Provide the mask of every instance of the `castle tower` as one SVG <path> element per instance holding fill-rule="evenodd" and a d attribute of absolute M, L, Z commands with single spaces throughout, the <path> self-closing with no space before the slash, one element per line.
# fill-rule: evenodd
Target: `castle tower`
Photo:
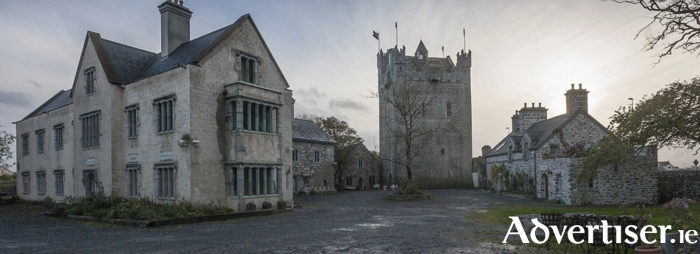
<path fill-rule="evenodd" d="M 471 65 L 471 52 L 459 51 L 456 55 L 456 63 L 449 57 L 430 57 L 428 50 L 421 39 L 412 57 L 406 54 L 406 47 L 395 47 L 378 53 L 377 57 L 380 122 L 380 155 L 383 159 L 382 184 L 394 184 L 408 179 L 405 167 L 395 161 L 405 162 L 405 144 L 399 139 L 395 131 L 401 124 L 395 120 L 398 113 L 394 107 L 380 98 L 393 88 L 407 85 L 418 87 L 420 92 L 434 99 L 428 103 L 421 103 L 425 113 L 419 116 L 419 124 L 440 127 L 439 131 L 418 140 L 420 150 L 412 161 L 412 168 L 413 179 L 432 183 L 463 182 L 470 187 L 472 183 L 472 122 L 470 69 Z M 438 188 L 441 186 L 424 186 Z"/>

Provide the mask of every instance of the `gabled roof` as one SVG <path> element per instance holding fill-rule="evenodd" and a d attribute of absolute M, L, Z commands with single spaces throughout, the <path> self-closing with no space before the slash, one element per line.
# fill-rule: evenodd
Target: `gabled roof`
<path fill-rule="evenodd" d="M 564 114 L 532 124 L 525 132 L 511 132 L 488 153 L 485 157 L 507 154 L 508 148 L 505 144 L 511 138 L 516 144 L 514 151 L 521 151 L 520 141 L 521 141 L 525 133 L 530 137 L 532 142 L 536 142 L 528 149 L 538 149 L 547 144 L 551 138 L 552 138 L 556 135 L 555 130 L 562 129 L 574 119 L 580 115 L 584 116 L 604 130 L 608 131 L 606 128 L 591 116 L 583 111 L 578 111 L 571 115 Z"/>
<path fill-rule="evenodd" d="M 82 68 L 82 62 L 88 42 L 92 42 L 99 60 L 110 83 L 118 85 L 125 85 L 163 73 L 188 64 L 196 64 L 201 60 L 220 42 L 243 24 L 246 20 L 250 21 L 256 33 L 261 39 L 263 46 L 272 60 L 274 66 L 287 87 L 289 85 L 253 20 L 250 14 L 245 14 L 232 24 L 182 44 L 167 56 L 163 58 L 159 52 L 158 54 L 104 39 L 99 34 L 88 30 L 73 84 L 74 90 Z"/>
<path fill-rule="evenodd" d="M 70 96 L 72 90 L 62 90 L 59 92 L 29 114 L 29 115 L 22 119 L 23 120 L 48 112 L 52 111 L 65 106 L 72 104 L 74 102 Z"/>
<path fill-rule="evenodd" d="M 424 44 L 422 40 L 420 40 L 419 44 L 416 50 L 416 52 L 427 53 L 428 51 Z"/>
<path fill-rule="evenodd" d="M 331 138 L 326 132 L 313 122 L 306 120 L 294 118 L 292 122 L 292 141 L 298 141 L 320 143 L 333 145 L 337 142 Z"/>

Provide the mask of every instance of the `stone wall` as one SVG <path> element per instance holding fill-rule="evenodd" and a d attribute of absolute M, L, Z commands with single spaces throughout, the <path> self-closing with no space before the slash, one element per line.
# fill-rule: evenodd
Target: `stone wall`
<path fill-rule="evenodd" d="M 700 199 L 700 171 L 696 170 L 678 170 L 674 171 L 664 171 L 658 172 L 658 197 L 659 195 L 658 203 L 662 204 L 671 200 L 674 198 L 689 198 L 697 200 Z"/>
<path fill-rule="evenodd" d="M 375 184 L 381 184 L 380 181 L 379 160 L 375 158 L 369 150 L 363 145 L 357 145 L 351 155 L 351 163 L 343 167 L 342 174 L 341 185 L 344 187 L 353 187 L 357 189 L 367 190 L 372 189 Z M 352 178 L 352 185 L 346 185 L 346 178 Z M 374 178 L 374 184 L 370 182 L 370 177 Z M 362 166 L 359 165 L 359 160 L 362 160 Z"/>
<path fill-rule="evenodd" d="M 295 184 L 294 192 L 296 193 L 304 188 L 315 187 L 334 187 L 334 170 L 333 166 L 334 158 L 334 145 L 301 141 L 293 141 L 293 148 L 298 151 L 298 160 L 293 162 L 293 172 Z M 314 162 L 314 151 L 320 151 L 320 162 Z M 303 181 L 304 177 L 310 177 L 310 184 L 304 184 Z"/>

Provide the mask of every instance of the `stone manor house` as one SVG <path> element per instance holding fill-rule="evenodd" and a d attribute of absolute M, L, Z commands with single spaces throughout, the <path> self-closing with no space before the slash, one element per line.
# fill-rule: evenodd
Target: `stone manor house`
<path fill-rule="evenodd" d="M 566 114 L 548 118 L 546 108 L 533 103 L 530 107 L 526 104 L 512 116 L 512 132 L 500 141 L 493 149 L 485 148 L 487 177 L 492 189 L 499 191 L 534 194 L 539 198 L 562 201 L 567 204 L 593 204 L 600 205 L 630 203 L 642 198 L 651 203 L 656 201 L 657 179 L 657 154 L 655 149 L 647 148 L 629 163 L 609 166 L 598 169 L 596 178 L 586 184 L 577 183 L 575 179 L 581 171 L 583 160 L 577 153 L 583 153 L 609 134 L 608 130 L 588 113 L 588 92 L 580 83 L 577 90 L 572 83 L 571 89 L 566 92 Z"/>
<path fill-rule="evenodd" d="M 108 195 L 131 197 L 147 197 L 166 203 L 183 200 L 198 204 L 212 204 L 240 210 L 248 203 L 274 202 L 280 200 L 292 201 L 292 121 L 294 100 L 289 85 L 250 15 L 244 15 L 232 24 L 190 41 L 190 20 L 192 12 L 180 2 L 168 0 L 158 6 L 161 16 L 161 53 L 153 53 L 105 39 L 98 33 L 87 32 L 72 88 L 57 94 L 16 124 L 18 136 L 18 195 L 25 200 L 41 200 L 47 197 L 58 200 L 67 195 L 80 196 L 98 192 Z"/>
<path fill-rule="evenodd" d="M 433 183 L 441 186 L 451 183 L 462 183 L 466 186 L 472 186 L 472 150 L 471 63 L 471 52 L 460 51 L 456 56 L 456 63 L 449 57 L 429 57 L 427 49 L 421 39 L 413 56 L 406 56 L 406 48 L 391 48 L 384 52 L 380 51 L 377 56 L 379 104 L 380 140 L 380 156 L 382 160 L 382 185 L 391 185 L 407 179 L 406 169 L 398 162 L 405 162 L 405 147 L 398 137 L 397 109 L 382 99 L 393 86 L 415 85 L 421 92 L 433 97 L 432 103 L 423 103 L 423 113 L 419 125 L 441 126 L 441 131 L 416 139 L 420 147 L 418 154 L 413 160 L 413 178 L 424 184 Z"/>

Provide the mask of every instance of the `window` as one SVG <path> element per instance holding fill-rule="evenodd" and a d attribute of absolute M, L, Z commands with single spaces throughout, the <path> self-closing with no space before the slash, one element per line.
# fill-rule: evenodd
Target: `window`
<path fill-rule="evenodd" d="M 233 130 L 238 129 L 238 118 L 239 113 L 237 110 L 240 104 L 242 111 L 242 124 L 241 128 L 244 130 L 259 132 L 273 133 L 273 129 L 276 133 L 276 124 L 278 109 L 276 106 L 270 105 L 271 103 L 243 100 L 239 102 L 235 101 L 238 99 L 230 99 L 230 102 L 227 107 L 227 118 L 228 126 Z"/>
<path fill-rule="evenodd" d="M 53 127 L 54 131 L 54 138 L 55 150 L 62 150 L 63 148 L 63 138 L 64 126 L 65 125 L 61 124 Z"/>
<path fill-rule="evenodd" d="M 588 184 L 589 186 L 589 188 L 593 188 L 595 187 L 595 183 L 594 179 L 590 179 Z"/>
<path fill-rule="evenodd" d="M 138 113 L 139 109 L 138 105 L 134 105 L 134 106 L 127 107 L 125 110 L 126 114 L 126 128 L 127 137 L 131 139 L 132 138 L 136 138 L 138 135 L 138 128 L 139 122 Z"/>
<path fill-rule="evenodd" d="M 298 149 L 294 149 L 292 152 L 292 158 L 294 162 L 297 162 L 299 157 L 299 151 Z"/>
<path fill-rule="evenodd" d="M 174 95 L 169 97 L 160 99 L 154 101 L 154 120 L 156 129 L 156 133 L 166 133 L 173 132 L 174 128 L 174 111 L 173 107 L 176 99 Z"/>
<path fill-rule="evenodd" d="M 44 131 L 43 129 L 35 132 L 37 139 L 37 152 L 39 153 L 43 153 L 44 151 Z"/>
<path fill-rule="evenodd" d="M 22 173 L 22 179 L 23 193 L 26 194 L 30 193 L 30 174 L 28 173 Z"/>
<path fill-rule="evenodd" d="M 303 179 L 303 184 L 306 185 L 310 185 L 311 183 L 311 177 L 309 176 L 305 176 L 301 179 Z"/>
<path fill-rule="evenodd" d="M 23 155 L 28 155 L 29 153 L 29 134 L 25 133 L 24 135 L 23 133 L 21 137 L 22 141 L 22 151 Z"/>
<path fill-rule="evenodd" d="M 559 193 L 561 188 L 562 180 L 562 175 L 558 173 L 558 174 L 555 175 L 555 193 Z"/>
<path fill-rule="evenodd" d="M 237 196 L 239 195 L 238 188 L 238 168 L 233 168 L 229 169 L 229 176 L 227 186 L 228 184 L 228 190 L 229 196 Z"/>
<path fill-rule="evenodd" d="M 441 148 L 441 155 L 445 155 L 445 148 Z"/>
<path fill-rule="evenodd" d="M 138 176 L 140 167 L 137 165 L 127 165 L 126 170 L 126 195 L 129 197 L 138 197 L 139 195 L 139 187 Z"/>
<path fill-rule="evenodd" d="M 446 105 L 446 115 L 447 117 L 451 117 L 452 115 L 452 111 L 451 102 L 447 102 Z"/>
<path fill-rule="evenodd" d="M 314 162 L 320 162 L 320 152 L 318 151 L 314 151 Z"/>
<path fill-rule="evenodd" d="M 46 192 L 46 174 L 43 172 L 38 172 L 36 173 L 37 179 L 37 194 L 40 195 L 44 195 Z"/>
<path fill-rule="evenodd" d="M 81 121 L 82 133 L 82 148 L 90 148 L 99 147 L 100 143 L 100 121 L 101 115 L 99 111 L 92 112 L 80 116 Z"/>
<path fill-rule="evenodd" d="M 159 198 L 171 199 L 175 197 L 174 191 L 175 189 L 175 176 L 176 178 L 175 166 L 171 164 L 172 165 L 166 165 L 156 166 L 155 171 L 156 169 L 156 174 L 155 178 L 156 184 L 156 196 Z"/>
<path fill-rule="evenodd" d="M 242 172 L 243 180 L 243 195 L 247 196 L 252 195 L 269 195 L 278 194 L 278 187 L 281 183 L 281 179 L 277 177 L 278 169 L 269 167 L 268 168 L 262 167 L 245 167 Z M 231 184 L 235 187 L 239 186 L 236 184 Z"/>
<path fill-rule="evenodd" d="M 374 186 L 376 183 L 376 181 L 375 176 L 370 176 L 369 179 L 369 184 L 370 186 Z"/>
<path fill-rule="evenodd" d="M 94 76 L 95 71 L 95 67 L 92 67 L 85 70 L 84 73 L 86 81 L 85 90 L 86 88 L 86 94 L 89 95 L 94 93 L 95 91 L 95 82 L 94 84 L 95 78 L 95 74 Z"/>
<path fill-rule="evenodd" d="M 561 153 L 560 152 L 559 146 L 555 145 L 550 145 L 550 156 L 553 157 L 557 156 Z"/>
<path fill-rule="evenodd" d="M 63 196 L 64 194 L 64 171 L 62 170 L 56 170 L 55 172 L 54 170 L 55 184 L 55 192 L 56 196 Z"/>
<path fill-rule="evenodd" d="M 256 78 L 257 60 L 254 58 L 249 56 L 241 55 L 240 60 L 241 69 L 240 74 L 240 80 L 246 82 L 254 84 L 256 83 Z"/>
<path fill-rule="evenodd" d="M 353 178 L 351 177 L 347 177 L 346 180 L 346 186 L 352 186 L 353 184 Z"/>
<path fill-rule="evenodd" d="M 363 159 L 358 159 L 358 168 L 362 168 L 363 166 Z"/>

